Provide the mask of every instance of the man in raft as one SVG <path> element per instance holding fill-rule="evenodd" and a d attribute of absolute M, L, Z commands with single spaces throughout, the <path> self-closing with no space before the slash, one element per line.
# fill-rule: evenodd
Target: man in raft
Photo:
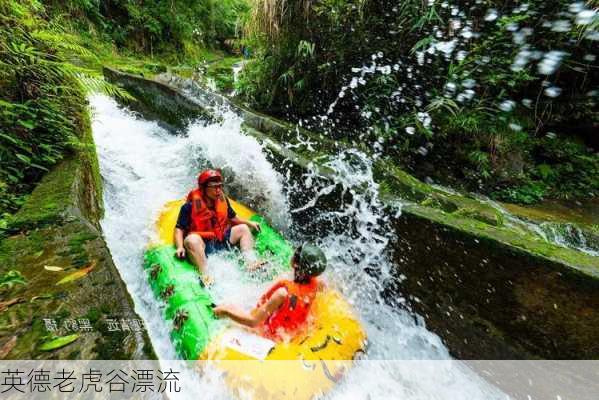
<path fill-rule="evenodd" d="M 317 278 L 326 268 L 327 260 L 321 249 L 309 242 L 297 248 L 291 260 L 291 266 L 293 270 L 293 280 L 287 280 L 281 279 L 272 286 L 260 299 L 256 307 L 249 313 L 233 305 L 226 305 L 216 306 L 213 310 L 216 316 L 229 318 L 240 324 L 253 328 L 257 328 L 261 335 L 276 340 L 284 339 L 305 323 L 312 303 L 322 283 Z"/>
<path fill-rule="evenodd" d="M 257 262 L 255 254 L 253 250 L 254 242 L 250 229 L 260 232 L 260 227 L 257 223 L 239 218 L 230 205 L 223 191 L 223 177 L 219 170 L 208 169 L 198 175 L 198 187 L 189 193 L 185 204 L 181 207 L 174 233 L 177 258 L 183 258 L 188 255 L 192 263 L 198 267 L 205 283 L 210 283 L 211 279 L 207 273 L 207 256 L 218 251 L 229 249 L 231 245 L 239 245 L 247 264 L 252 269 Z"/>

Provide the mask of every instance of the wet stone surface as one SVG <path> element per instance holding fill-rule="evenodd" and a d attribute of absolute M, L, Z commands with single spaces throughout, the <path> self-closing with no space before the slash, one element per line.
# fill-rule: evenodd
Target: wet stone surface
<path fill-rule="evenodd" d="M 599 355 L 599 332 L 596 328 L 599 323 L 599 281 L 574 272 L 560 264 L 537 258 L 484 238 L 477 239 L 457 230 L 440 226 L 422 218 L 405 214 L 394 223 L 397 235 L 393 250 L 398 279 L 389 290 L 389 296 L 405 295 L 414 311 L 423 316 L 428 328 L 439 334 L 454 355 L 462 359 L 596 359 Z"/>
<path fill-rule="evenodd" d="M 99 219 L 102 213 L 100 180 L 94 151 L 82 151 L 55 167 L 34 190 L 27 202 L 15 216 L 10 227 L 11 235 L 0 242 L 0 277 L 4 283 L 0 287 L 0 359 L 151 359 L 155 357 L 149 338 L 143 327 L 143 322 L 134 310 L 132 301 L 113 262 L 99 227 Z M 93 144 L 89 132 L 84 139 Z"/>
<path fill-rule="evenodd" d="M 147 340 L 142 329 L 126 332 L 110 329 L 111 320 L 139 320 L 138 316 L 133 312 L 125 286 L 120 280 L 100 233 L 79 221 L 60 226 L 38 229 L 10 237 L 0 243 L 0 276 L 17 270 L 25 280 L 25 284 L 16 284 L 11 288 L 3 288 L 0 292 L 3 301 L 19 298 L 19 302 L 8 307 L 0 315 L 0 336 L 5 343 L 13 336 L 17 337 L 15 345 L 6 355 L 5 359 L 112 359 L 151 358 L 151 348 L 143 348 L 143 342 Z M 52 351 L 43 351 L 39 348 L 55 336 L 59 337 L 73 334 L 80 335 L 74 342 Z M 78 279 L 58 285 L 58 282 L 74 273 L 90 267 L 90 272 Z M 63 268 L 57 272 L 53 267 Z"/>

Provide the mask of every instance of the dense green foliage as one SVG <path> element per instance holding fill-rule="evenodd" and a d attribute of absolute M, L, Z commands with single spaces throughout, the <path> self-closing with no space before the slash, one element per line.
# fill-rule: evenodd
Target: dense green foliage
<path fill-rule="evenodd" d="M 245 0 L 158 0 L 150 2 L 142 0 L 76 0 L 58 1 L 47 1 L 49 11 L 57 21 L 64 25 L 74 25 L 78 28 L 91 29 L 104 36 L 104 40 L 114 42 L 118 47 L 131 49 L 144 53 L 179 53 L 182 57 L 192 55 L 198 46 L 218 47 L 224 45 L 226 40 L 235 38 L 241 25 L 241 20 L 249 9 Z"/>
<path fill-rule="evenodd" d="M 176 61 L 197 60 L 209 58 L 201 46 L 206 43 L 216 47 L 228 39 L 227 46 L 231 46 L 241 19 L 248 8 L 244 0 L 203 1 L 181 0 L 156 1 L 151 4 L 140 0 L 79 0 L 57 1 L 1 0 L 0 5 L 0 164 L 0 231 L 7 227 L 7 218 L 18 209 L 36 184 L 52 166 L 82 146 L 78 140 L 86 128 L 87 110 L 86 93 L 99 90 L 118 97 L 128 97 L 127 93 L 103 81 L 99 74 L 100 66 L 109 63 L 131 72 L 162 72 L 164 66 L 146 58 L 153 54 Z M 114 48 L 120 48 L 133 54 L 134 58 L 122 57 Z"/>
<path fill-rule="evenodd" d="M 238 92 L 248 103 L 262 110 L 309 123 L 316 129 L 325 129 L 333 138 L 378 146 L 383 155 L 412 170 L 417 175 L 487 193 L 504 200 L 528 203 L 547 197 L 573 197 L 599 194 L 599 144 L 596 137 L 599 120 L 596 89 L 599 82 L 599 65 L 595 59 L 599 19 L 588 5 L 563 0 L 518 2 L 482 1 L 455 1 L 327 0 L 295 2 L 256 0 L 246 39 L 255 55 L 242 74 Z"/>
<path fill-rule="evenodd" d="M 236 86 L 241 97 L 258 109 L 294 120 L 302 120 L 310 127 L 328 132 L 335 139 L 365 145 L 422 177 L 487 193 L 504 200 L 531 203 L 547 197 L 581 197 L 599 194 L 599 180 L 597 87 L 599 72 L 595 49 L 599 20 L 595 13 L 582 25 L 577 14 L 585 3 L 530 1 L 527 6 L 494 0 L 464 1 L 321 0 L 317 1 L 253 0 L 252 16 L 246 21 L 250 9 L 246 0 L 85 0 L 50 1 L 0 0 L 0 229 L 47 170 L 79 146 L 77 138 L 86 112 L 85 91 L 100 89 L 121 97 L 126 94 L 94 77 L 106 61 L 130 72 L 163 72 L 162 60 L 184 64 L 178 73 L 201 73 L 214 80 L 221 91 L 232 89 L 231 65 L 238 59 L 208 54 L 204 48 L 238 48 L 237 36 L 245 22 L 245 45 L 252 57 Z M 552 68 L 548 54 L 553 54 L 556 68 Z M 560 96 L 547 95 L 548 91 L 561 91 Z M 489 10 L 495 10 L 497 17 L 489 18 Z M 198 68 L 200 60 L 209 61 Z"/>
<path fill-rule="evenodd" d="M 64 157 L 65 153 L 77 146 L 77 138 L 80 128 L 80 116 L 85 110 L 86 103 L 83 90 L 77 79 L 77 69 L 60 57 L 61 46 L 69 44 L 52 41 L 49 32 L 37 30 L 43 25 L 36 15 L 41 6 L 35 2 L 26 3 L 7 1 L 0 3 L 0 158 L 2 165 L 0 172 L 0 222 L 20 206 L 22 198 L 51 166 Z"/>

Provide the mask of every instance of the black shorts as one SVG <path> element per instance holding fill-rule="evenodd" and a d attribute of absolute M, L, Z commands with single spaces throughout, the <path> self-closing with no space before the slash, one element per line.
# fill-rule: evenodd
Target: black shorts
<path fill-rule="evenodd" d="M 231 248 L 230 238 L 231 234 L 231 227 L 225 231 L 224 239 L 222 242 L 218 240 L 209 240 L 205 242 L 205 254 L 206 256 L 217 253 L 224 250 L 230 250 Z"/>

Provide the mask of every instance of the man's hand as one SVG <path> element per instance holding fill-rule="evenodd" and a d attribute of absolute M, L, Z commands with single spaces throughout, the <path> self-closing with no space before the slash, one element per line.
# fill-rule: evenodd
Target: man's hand
<path fill-rule="evenodd" d="M 247 221 L 247 224 L 250 228 L 251 229 L 259 233 L 261 232 L 261 228 L 259 224 L 255 222 L 251 221 Z"/>
<path fill-rule="evenodd" d="M 184 259 L 186 256 L 186 251 L 184 247 L 178 247 L 176 250 L 175 256 L 180 259 Z"/>

